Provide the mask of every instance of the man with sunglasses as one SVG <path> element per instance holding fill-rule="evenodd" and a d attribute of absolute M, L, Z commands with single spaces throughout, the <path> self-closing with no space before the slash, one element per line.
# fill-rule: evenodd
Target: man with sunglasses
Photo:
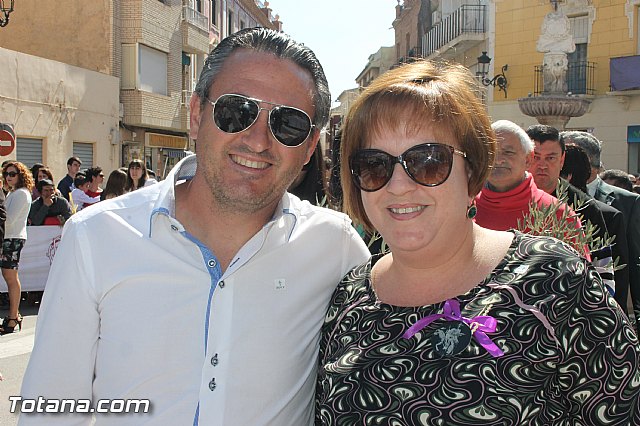
<path fill-rule="evenodd" d="M 197 140 L 196 155 L 182 160 L 162 182 L 96 205 L 72 217 L 67 224 L 49 278 L 39 318 L 36 341 L 23 384 L 23 397 L 93 399 L 148 399 L 152 408 L 149 412 L 106 416 L 95 414 L 97 425 L 111 421 L 120 425 L 153 422 L 163 424 L 312 425 L 313 401 L 319 332 L 332 291 L 346 272 L 367 260 L 370 254 L 345 215 L 308 204 L 285 192 L 313 152 L 329 114 L 330 96 L 323 70 L 311 50 L 279 32 L 254 27 L 226 37 L 208 57 L 190 104 L 190 135 Z M 70 424 L 67 415 L 22 415 L 23 424 Z"/>
<path fill-rule="evenodd" d="M 525 131 L 515 123 L 507 120 L 499 120 L 491 124 L 496 135 L 497 147 L 496 158 L 487 182 L 476 198 L 477 208 L 476 223 L 483 227 L 496 230 L 518 229 L 518 221 L 524 225 L 531 201 L 540 207 L 551 205 L 553 203 L 560 203 L 558 199 L 538 188 L 532 174 L 527 171 L 533 162 L 534 144 Z M 558 218 L 562 216 L 567 206 L 562 202 L 558 208 Z M 572 212 L 570 220 L 575 227 L 580 226 L 579 220 Z"/>

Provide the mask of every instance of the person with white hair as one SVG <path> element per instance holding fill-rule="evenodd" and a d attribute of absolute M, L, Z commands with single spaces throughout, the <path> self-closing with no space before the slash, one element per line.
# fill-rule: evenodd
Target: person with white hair
<path fill-rule="evenodd" d="M 524 223 L 531 201 L 541 207 L 560 202 L 557 198 L 538 188 L 531 173 L 527 172 L 533 160 L 534 150 L 534 143 L 523 129 L 513 122 L 506 120 L 500 120 L 492 123 L 492 128 L 496 134 L 497 146 L 496 158 L 487 182 L 476 197 L 477 213 L 475 219 L 477 224 L 490 229 L 499 230 L 506 230 L 518 227 L 518 221 Z M 565 204 L 560 204 L 558 208 L 558 218 L 569 207 Z M 576 226 L 580 226 L 578 218 L 570 214 L 570 219 Z"/>

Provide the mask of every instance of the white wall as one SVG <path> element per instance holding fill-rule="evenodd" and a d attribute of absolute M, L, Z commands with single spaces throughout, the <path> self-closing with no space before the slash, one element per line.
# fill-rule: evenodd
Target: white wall
<path fill-rule="evenodd" d="M 115 77 L 22 53 L 0 48 L 0 61 L 2 72 L 0 88 L 0 122 L 13 124 L 17 137 L 30 137 L 43 139 L 43 162 L 52 169 L 56 182 L 66 175 L 66 159 L 72 155 L 74 142 L 90 142 L 94 144 L 94 164 L 102 167 L 107 173 L 119 165 L 120 150 L 117 138 L 118 132 L 119 79 Z M 16 151 L 6 158 L 16 159 Z"/>

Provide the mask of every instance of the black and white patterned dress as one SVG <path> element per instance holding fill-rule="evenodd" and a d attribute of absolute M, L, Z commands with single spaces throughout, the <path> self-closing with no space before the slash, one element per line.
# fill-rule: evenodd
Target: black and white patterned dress
<path fill-rule="evenodd" d="M 495 332 L 485 334 L 504 355 L 492 355 L 474 334 L 459 354 L 451 355 L 436 353 L 432 339 L 456 321 L 438 318 L 409 338 L 402 337 L 406 330 L 424 316 L 443 314 L 444 303 L 418 307 L 398 307 L 379 302 L 370 284 L 370 264 L 356 268 L 344 278 L 334 293 L 325 321 L 321 340 L 316 409 L 316 425 L 360 425 L 640 425 L 640 349 L 637 338 L 628 321 L 603 286 L 600 278 L 588 262 L 558 240 L 529 236 L 515 231 L 515 237 L 505 257 L 485 280 L 465 294 L 456 297 L 463 317 L 491 316 L 498 321 Z"/>

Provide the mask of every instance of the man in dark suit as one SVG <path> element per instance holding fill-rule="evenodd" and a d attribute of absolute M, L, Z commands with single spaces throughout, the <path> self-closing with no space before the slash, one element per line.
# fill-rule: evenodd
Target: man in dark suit
<path fill-rule="evenodd" d="M 581 217 L 581 221 L 585 227 L 589 221 L 596 229 L 593 235 L 604 240 L 611 236 L 615 238 L 613 246 L 610 252 L 606 251 L 592 253 L 593 257 L 606 257 L 610 256 L 614 259 L 619 259 L 619 264 L 628 265 L 628 252 L 623 215 L 616 209 L 598 201 L 586 194 L 586 180 L 590 173 L 587 160 L 583 181 L 576 175 L 577 187 L 564 180 L 567 193 L 567 202 Z M 558 130 L 550 126 L 542 125 L 532 125 L 527 130 L 527 134 L 535 142 L 534 159 L 529 170 L 533 175 L 537 185 L 552 195 L 557 196 L 558 183 L 563 180 L 560 175 L 567 176 L 562 174 L 567 158 L 567 151 L 564 140 L 560 136 Z M 622 309 L 626 312 L 629 283 L 628 267 L 616 270 L 614 275 L 615 287 L 615 293 L 614 297 Z M 567 164 L 567 168 L 575 169 L 575 164 Z M 570 156 L 571 161 L 576 157 Z"/>
<path fill-rule="evenodd" d="M 620 211 L 588 195 L 587 182 L 591 174 L 590 162 L 585 150 L 576 145 L 568 144 L 565 150 L 565 160 L 560 176 L 571 183 L 568 191 L 571 198 L 576 197 L 576 202 L 580 201 L 595 204 L 604 222 L 602 229 L 608 230 L 608 234 L 614 236 L 614 245 L 611 250 L 611 256 L 618 261 L 618 268 L 615 272 L 615 280 L 617 289 L 615 297 L 623 310 L 628 313 L 629 266 L 628 243 L 626 237 L 624 217 Z M 585 209 L 585 216 L 590 215 L 590 209 Z M 577 193 L 572 192 L 575 186 Z M 604 278 L 605 274 L 600 271 Z"/>
<path fill-rule="evenodd" d="M 629 254 L 629 282 L 631 299 L 634 315 L 637 320 L 640 315 L 640 195 L 608 184 L 602 181 L 598 175 L 601 168 L 601 142 L 594 136 L 586 132 L 569 131 L 561 133 L 561 138 L 567 144 L 571 143 L 582 147 L 588 155 L 591 167 L 591 172 L 587 186 L 589 195 L 617 209 L 623 214 Z"/>

